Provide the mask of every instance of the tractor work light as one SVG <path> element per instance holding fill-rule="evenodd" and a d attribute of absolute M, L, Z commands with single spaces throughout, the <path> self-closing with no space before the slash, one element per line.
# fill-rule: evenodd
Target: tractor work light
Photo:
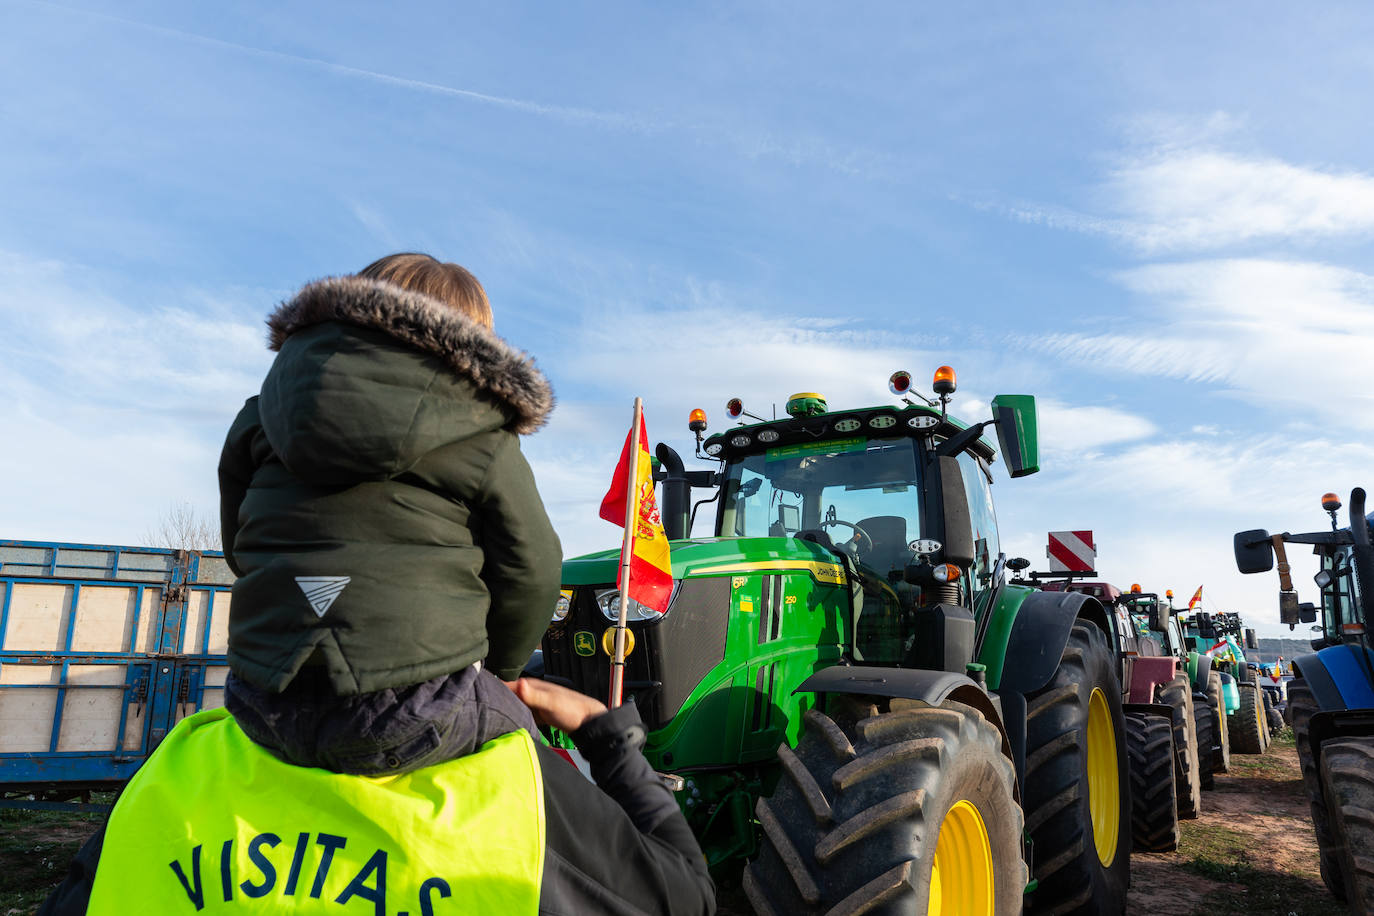
<path fill-rule="evenodd" d="M 952 582 L 958 579 L 960 575 L 960 571 L 958 566 L 951 564 L 942 564 L 934 568 L 933 573 L 934 578 L 938 581 L 947 583 Z"/>
<path fill-rule="evenodd" d="M 940 418 L 927 414 L 919 414 L 908 419 L 907 423 L 911 428 L 922 430 L 933 429 L 940 424 Z"/>
<path fill-rule="evenodd" d="M 732 398 L 727 402 L 726 409 L 728 416 L 732 419 L 737 419 L 745 412 L 741 398 Z"/>
<path fill-rule="evenodd" d="M 552 622 L 558 622 L 564 620 L 570 612 L 571 608 L 572 590 L 561 590 L 555 605 L 552 617 Z"/>
<path fill-rule="evenodd" d="M 1338 511 L 1342 506 L 1342 502 L 1337 494 L 1333 492 L 1329 492 L 1322 495 L 1321 502 L 1322 507 L 1325 511 L 1332 512 Z"/>
<path fill-rule="evenodd" d="M 905 395 L 910 391 L 911 385 L 911 374 L 905 371 L 897 371 L 892 374 L 889 380 L 889 389 L 891 393 L 900 397 Z"/>
<path fill-rule="evenodd" d="M 597 604 L 604 616 L 613 623 L 618 621 L 619 608 L 621 597 L 619 589 L 603 589 L 596 593 Z M 626 609 L 626 622 L 652 620 L 662 616 L 660 612 L 642 605 L 638 602 L 630 599 Z"/>
<path fill-rule="evenodd" d="M 930 539 L 922 539 L 913 541 L 908 544 L 908 549 L 919 555 L 929 555 L 939 551 L 942 547 L 942 543 L 936 540 Z"/>
<path fill-rule="evenodd" d="M 877 429 L 885 429 L 896 425 L 897 421 L 896 418 L 889 415 L 880 415 L 872 417 L 867 424 L 872 428 Z"/>
<path fill-rule="evenodd" d="M 706 414 L 704 410 L 698 408 L 691 411 L 689 415 L 689 431 L 696 432 L 704 432 L 708 426 Z"/>
<path fill-rule="evenodd" d="M 708 444 L 704 447 L 704 451 L 709 455 L 713 457 L 717 456 L 722 452 L 724 447 L 722 443 L 718 442 L 713 442 Z"/>
<path fill-rule="evenodd" d="M 834 422 L 833 429 L 837 432 L 846 433 L 858 430 L 862 425 L 860 420 L 855 418 L 845 418 Z"/>
<path fill-rule="evenodd" d="M 748 447 L 752 441 L 751 437 L 746 434 L 738 434 L 730 438 L 731 445 L 740 448 Z"/>
<path fill-rule="evenodd" d="M 1331 586 L 1333 579 L 1331 572 L 1328 570 L 1322 570 L 1314 575 L 1313 579 L 1318 588 L 1323 590 Z"/>
<path fill-rule="evenodd" d="M 759 432 L 757 436 L 758 440 L 763 443 L 772 443 L 778 441 L 780 435 L 778 431 L 773 429 L 764 429 Z"/>
<path fill-rule="evenodd" d="M 940 366 L 936 371 L 933 378 L 933 389 L 937 395 L 945 396 L 955 393 L 957 386 L 957 380 L 955 370 L 949 366 Z"/>

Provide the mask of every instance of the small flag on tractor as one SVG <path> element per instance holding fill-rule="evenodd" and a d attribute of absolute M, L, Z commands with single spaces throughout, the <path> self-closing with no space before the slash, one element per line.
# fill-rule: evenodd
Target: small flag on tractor
<path fill-rule="evenodd" d="M 1191 612 L 1200 604 L 1202 593 L 1202 586 L 1200 585 L 1190 600 L 1187 607 L 1188 611 Z"/>
<path fill-rule="evenodd" d="M 599 517 L 625 527 L 619 582 L 621 598 L 617 623 L 609 704 L 613 709 L 621 703 L 625 649 L 624 633 L 628 600 L 632 600 L 661 613 L 666 612 L 672 592 L 672 577 L 669 547 L 656 500 L 641 399 L 635 398 L 634 418 L 610 487 L 601 504 Z"/>

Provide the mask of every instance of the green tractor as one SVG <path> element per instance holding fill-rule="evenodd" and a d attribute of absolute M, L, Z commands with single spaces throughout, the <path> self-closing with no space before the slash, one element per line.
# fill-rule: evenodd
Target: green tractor
<path fill-rule="evenodd" d="M 897 404 L 832 411 L 818 393 L 793 396 L 782 419 L 764 420 L 729 402 L 737 426 L 703 439 L 705 417 L 692 413 L 699 455 L 720 461 L 719 469 L 687 471 L 675 450 L 658 445 L 662 517 L 672 544 L 674 594 L 664 615 L 631 603 L 626 610 L 635 647 L 626 660 L 625 684 L 650 730 L 646 754 L 671 783 L 716 875 L 738 874 L 755 911 L 775 914 L 1003 912 L 1119 913 L 1124 911 L 1131 839 L 1123 718 L 1108 614 L 1090 595 L 1039 592 L 1007 583 L 990 490 L 994 450 L 981 433 L 993 425 L 1011 478 L 1038 471 L 1036 407 L 1031 396 L 999 396 L 992 401 L 994 420 L 968 425 L 946 414 L 955 374 L 943 366 L 934 380 L 938 402 L 915 393 L 907 372 L 889 379 Z M 600 698 L 608 695 L 610 630 L 619 608 L 617 549 L 565 561 L 562 599 L 542 644 L 543 676 Z M 715 505 L 714 537 L 688 538 L 692 517 L 702 504 Z M 691 508 L 694 487 L 713 493 Z"/>
<path fill-rule="evenodd" d="M 1261 686 L 1259 674 L 1246 657 L 1246 651 L 1257 651 L 1258 645 L 1254 629 L 1245 628 L 1239 614 L 1225 612 L 1214 614 L 1199 613 L 1185 623 L 1185 639 L 1191 639 L 1211 662 L 1213 668 L 1223 678 L 1223 697 L 1227 714 L 1226 728 L 1231 752 L 1243 754 L 1261 754 L 1267 751 L 1276 730 L 1270 716 L 1272 701 Z"/>

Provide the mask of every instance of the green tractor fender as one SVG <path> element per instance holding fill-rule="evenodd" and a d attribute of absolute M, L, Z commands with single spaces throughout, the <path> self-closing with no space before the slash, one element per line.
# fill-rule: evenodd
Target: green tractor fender
<path fill-rule="evenodd" d="M 949 699 L 976 709 L 1001 733 L 1003 754 L 1014 764 L 1015 760 L 1000 709 L 994 697 L 968 676 L 951 672 L 934 670 L 840 665 L 825 668 L 808 677 L 793 693 L 813 693 L 819 697 L 826 695 L 876 696 L 914 700 L 938 707 Z M 1019 785 L 1016 789 L 1019 804 Z"/>
<path fill-rule="evenodd" d="M 996 691 L 1007 727 L 1006 732 L 1017 768 L 1018 784 L 1025 784 L 1027 695 L 1047 685 L 1057 672 L 1074 624 L 1082 618 L 1099 628 L 1113 645 L 1113 632 L 1108 614 L 1096 598 L 1079 592 L 1047 592 L 1008 586 L 991 611 L 993 615 L 979 654 L 979 661 L 986 666 L 989 686 Z"/>
<path fill-rule="evenodd" d="M 1188 653 L 1187 667 L 1190 678 L 1195 690 L 1206 692 L 1211 671 L 1211 657 L 1191 649 Z"/>

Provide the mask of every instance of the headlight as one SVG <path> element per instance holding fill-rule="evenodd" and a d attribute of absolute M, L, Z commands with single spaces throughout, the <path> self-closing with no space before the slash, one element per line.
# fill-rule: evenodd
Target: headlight
<path fill-rule="evenodd" d="M 571 608 L 572 590 L 561 590 L 555 605 L 552 617 L 552 622 L 560 622 L 566 618 Z"/>
<path fill-rule="evenodd" d="M 621 596 L 617 588 L 597 591 L 596 598 L 598 606 L 608 621 L 617 623 Z M 626 622 L 652 620 L 662 616 L 659 612 L 640 604 L 636 601 L 630 600 L 627 607 L 626 614 Z"/>

